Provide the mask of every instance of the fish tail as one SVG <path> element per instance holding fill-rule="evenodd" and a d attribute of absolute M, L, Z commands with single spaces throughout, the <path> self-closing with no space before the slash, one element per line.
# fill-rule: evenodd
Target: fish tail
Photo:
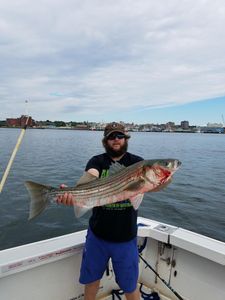
<path fill-rule="evenodd" d="M 39 215 L 46 207 L 48 203 L 47 191 L 48 192 L 50 188 L 50 187 L 37 183 L 31 181 L 27 181 L 26 180 L 25 185 L 30 195 L 31 199 L 29 212 L 29 216 L 28 220 L 30 220 Z"/>

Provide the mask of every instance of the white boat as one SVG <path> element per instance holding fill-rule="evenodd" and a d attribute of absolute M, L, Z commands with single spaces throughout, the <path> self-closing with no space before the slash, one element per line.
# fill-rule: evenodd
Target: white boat
<path fill-rule="evenodd" d="M 154 292 L 159 294 L 161 300 L 177 299 L 202 300 L 225 300 L 225 243 L 218 241 L 190 231 L 165 224 L 153 220 L 142 218 L 138 218 L 139 227 L 138 232 L 138 242 L 141 253 L 139 267 L 139 285 L 144 299 L 156 299 L 147 296 Z M 79 272 L 86 230 L 1 251 L 0 252 L 0 300 L 75 300 L 83 299 L 84 287 L 79 284 Z M 111 263 L 109 263 L 109 268 L 103 277 L 97 297 L 103 299 L 116 299 L 121 297 L 118 286 L 115 281 Z M 157 273 L 161 278 L 159 280 Z M 162 282 L 162 278 L 166 283 Z"/>

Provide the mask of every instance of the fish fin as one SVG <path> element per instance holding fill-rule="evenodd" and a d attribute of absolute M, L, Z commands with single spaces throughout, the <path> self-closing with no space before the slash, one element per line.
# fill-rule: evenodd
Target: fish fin
<path fill-rule="evenodd" d="M 143 199 L 144 195 L 145 194 L 139 194 L 133 197 L 130 197 L 130 201 L 134 209 L 137 210 L 139 207 Z"/>
<path fill-rule="evenodd" d="M 26 180 L 25 185 L 30 195 L 31 199 L 29 212 L 29 216 L 28 220 L 30 220 L 39 215 L 46 207 L 48 203 L 48 200 L 46 196 L 47 191 L 51 189 L 51 187 L 37 183 L 31 181 L 27 181 Z"/>
<path fill-rule="evenodd" d="M 139 178 L 139 179 L 135 181 L 128 185 L 129 186 L 125 189 L 128 191 L 136 191 L 143 187 L 145 183 L 145 180 L 141 178 Z"/>
<path fill-rule="evenodd" d="M 90 210 L 90 207 L 82 207 L 74 205 L 74 210 L 76 218 L 80 218 L 82 216 Z"/>
<path fill-rule="evenodd" d="M 125 166 L 120 164 L 121 163 L 116 162 L 112 164 L 111 165 L 109 169 L 109 176 L 110 176 L 117 173 L 122 170 L 126 168 Z"/>
<path fill-rule="evenodd" d="M 97 179 L 99 177 L 97 177 L 93 175 L 88 172 L 85 172 L 80 178 L 76 184 L 76 187 L 83 185 Z"/>

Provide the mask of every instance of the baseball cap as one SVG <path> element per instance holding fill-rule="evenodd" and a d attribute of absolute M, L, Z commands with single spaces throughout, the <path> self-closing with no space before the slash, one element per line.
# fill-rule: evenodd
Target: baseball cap
<path fill-rule="evenodd" d="M 114 122 L 107 124 L 104 130 L 104 137 L 108 137 L 111 133 L 115 132 L 119 132 L 124 134 L 126 138 L 130 138 L 130 136 L 127 131 L 124 125 L 120 123 Z"/>

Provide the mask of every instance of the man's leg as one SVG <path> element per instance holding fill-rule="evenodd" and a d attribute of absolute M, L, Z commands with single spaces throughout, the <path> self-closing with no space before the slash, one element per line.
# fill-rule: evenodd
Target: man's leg
<path fill-rule="evenodd" d="M 106 243 L 95 236 L 89 228 L 86 240 L 86 242 L 83 250 L 83 254 L 80 272 L 80 280 L 79 278 L 80 283 L 85 285 L 85 293 L 84 300 L 94 300 L 98 291 L 100 281 L 106 269 L 109 258 L 109 254 L 108 252 Z"/>
<path fill-rule="evenodd" d="M 95 300 L 99 287 L 100 283 L 100 280 L 96 280 L 98 281 L 95 281 L 91 283 L 85 285 L 84 296 L 84 300 Z"/>
<path fill-rule="evenodd" d="M 133 292 L 129 293 L 125 293 L 126 299 L 129 300 L 140 300 L 140 293 L 138 288 L 135 288 L 137 289 Z"/>
<path fill-rule="evenodd" d="M 114 243 L 111 247 L 111 252 L 113 267 L 117 283 L 121 289 L 125 292 L 126 298 L 129 300 L 135 300 L 139 299 L 139 292 L 137 288 L 138 276 L 139 270 L 138 261 L 139 257 L 138 256 L 137 240 L 135 237 L 133 240 L 126 242 L 118 243 Z"/>

